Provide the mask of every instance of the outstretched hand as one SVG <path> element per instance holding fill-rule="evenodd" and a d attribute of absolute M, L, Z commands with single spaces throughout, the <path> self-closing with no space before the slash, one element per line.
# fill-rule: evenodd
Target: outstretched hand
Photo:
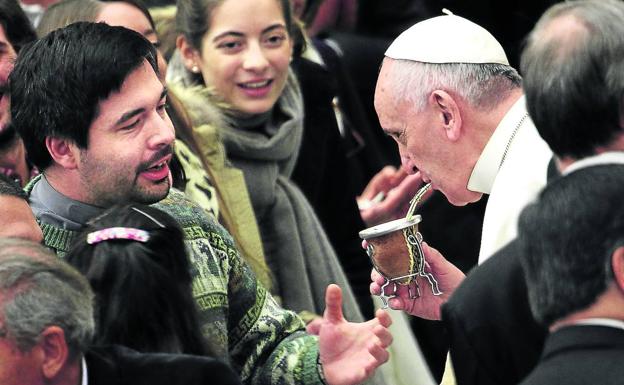
<path fill-rule="evenodd" d="M 398 170 L 391 166 L 386 166 L 373 177 L 357 200 L 360 208 L 360 214 L 363 220 L 369 227 L 405 216 L 409 207 L 410 201 L 418 190 L 424 184 L 419 173 L 409 175 L 401 168 Z M 377 201 L 376 197 L 383 197 L 382 201 Z"/>
<path fill-rule="evenodd" d="M 342 290 L 336 285 L 332 284 L 327 287 L 326 294 L 326 307 L 319 335 L 319 343 L 320 357 L 326 382 L 330 385 L 353 385 L 358 384 L 370 377 L 376 368 L 388 360 L 389 354 L 386 349 L 392 343 L 392 337 L 388 329 L 392 321 L 388 313 L 382 310 L 378 310 L 375 318 L 363 323 L 353 323 L 345 320 L 342 311 Z"/>
<path fill-rule="evenodd" d="M 448 261 L 435 249 L 422 242 L 422 247 L 426 262 L 426 271 L 430 273 L 434 276 L 438 283 L 439 288 L 442 294 L 437 296 L 432 293 L 429 282 L 426 278 L 418 276 L 414 282 L 410 283 L 411 289 L 406 285 L 390 285 L 385 288 L 385 295 L 396 295 L 388 300 L 389 307 L 396 310 L 402 310 L 411 315 L 426 319 L 437 320 L 441 319 L 441 307 L 448 299 L 466 276 L 458 268 Z M 387 281 L 377 271 L 373 269 L 371 276 L 370 292 L 374 295 L 380 295 L 382 285 Z M 418 292 L 416 286 L 420 287 L 420 296 L 417 298 L 410 298 L 410 289 L 412 293 Z"/>

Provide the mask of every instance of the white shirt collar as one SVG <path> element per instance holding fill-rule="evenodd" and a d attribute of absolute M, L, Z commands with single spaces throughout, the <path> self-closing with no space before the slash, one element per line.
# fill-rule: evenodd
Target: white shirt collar
<path fill-rule="evenodd" d="M 505 115 L 496 128 L 482 152 L 474 167 L 467 185 L 468 190 L 488 194 L 491 192 L 494 181 L 499 170 L 508 145 L 513 137 L 518 126 L 526 114 L 525 98 L 524 95 L 517 100 Z"/>
<path fill-rule="evenodd" d="M 573 163 L 569 166 L 563 171 L 563 176 L 577 170 L 585 168 L 599 165 L 612 164 L 624 164 L 624 152 L 615 151 L 613 152 L 607 152 L 597 155 L 584 158 Z"/>
<path fill-rule="evenodd" d="M 615 319 L 607 318 L 589 318 L 580 320 L 573 323 L 574 325 L 595 326 L 604 326 L 608 327 L 617 328 L 624 330 L 624 321 Z"/>
<path fill-rule="evenodd" d="M 84 356 L 82 359 L 82 372 L 81 379 L 82 377 L 81 385 L 88 385 L 88 374 L 86 362 Z"/>

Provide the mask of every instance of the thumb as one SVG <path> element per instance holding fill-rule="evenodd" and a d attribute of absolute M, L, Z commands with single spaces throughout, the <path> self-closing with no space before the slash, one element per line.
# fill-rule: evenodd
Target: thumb
<path fill-rule="evenodd" d="M 442 269 L 442 267 L 447 261 L 441 254 L 438 250 L 430 246 L 425 242 L 423 241 L 421 244 L 423 250 L 426 263 L 428 263 L 430 267 L 432 272 L 436 272 Z"/>
<path fill-rule="evenodd" d="M 342 292 L 339 286 L 335 284 L 331 284 L 327 286 L 325 298 L 326 304 L 324 315 L 324 319 L 329 322 L 334 323 L 340 322 L 344 320 L 342 312 Z"/>

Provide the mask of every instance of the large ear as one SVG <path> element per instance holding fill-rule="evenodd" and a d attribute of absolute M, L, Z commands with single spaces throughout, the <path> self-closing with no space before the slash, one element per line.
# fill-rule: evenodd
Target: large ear
<path fill-rule="evenodd" d="M 611 262 L 615 281 L 618 286 L 620 290 L 624 291 L 624 246 L 619 246 L 613 253 L 611 258 Z"/>
<path fill-rule="evenodd" d="M 67 363 L 69 356 L 69 349 L 66 342 L 63 329 L 57 326 L 48 326 L 41 334 L 41 340 L 37 347 L 43 353 L 42 372 L 43 376 L 51 382 L 56 378 Z"/>
<path fill-rule="evenodd" d="M 200 52 L 189 43 L 185 36 L 181 35 L 176 38 L 176 46 L 181 55 L 184 65 L 189 71 L 193 72 L 197 72 L 196 68 L 198 68 L 201 61 L 201 57 Z"/>
<path fill-rule="evenodd" d="M 459 107 L 454 98 L 448 93 L 442 90 L 435 90 L 430 94 L 429 102 L 432 106 L 437 119 L 444 129 L 447 137 L 450 141 L 458 141 L 462 134 L 462 120 Z"/>
<path fill-rule="evenodd" d="M 77 168 L 78 162 L 78 152 L 79 150 L 75 144 L 68 140 L 55 137 L 46 137 L 45 141 L 48 151 L 55 162 L 66 169 L 73 169 Z"/>

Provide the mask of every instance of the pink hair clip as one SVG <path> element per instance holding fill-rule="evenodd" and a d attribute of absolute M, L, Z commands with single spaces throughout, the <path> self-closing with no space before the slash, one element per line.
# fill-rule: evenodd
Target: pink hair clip
<path fill-rule="evenodd" d="M 143 243 L 148 241 L 150 237 L 148 232 L 140 229 L 121 227 L 112 227 L 92 232 L 87 235 L 87 244 L 96 244 L 103 241 L 117 239 L 121 239 L 137 241 Z"/>

